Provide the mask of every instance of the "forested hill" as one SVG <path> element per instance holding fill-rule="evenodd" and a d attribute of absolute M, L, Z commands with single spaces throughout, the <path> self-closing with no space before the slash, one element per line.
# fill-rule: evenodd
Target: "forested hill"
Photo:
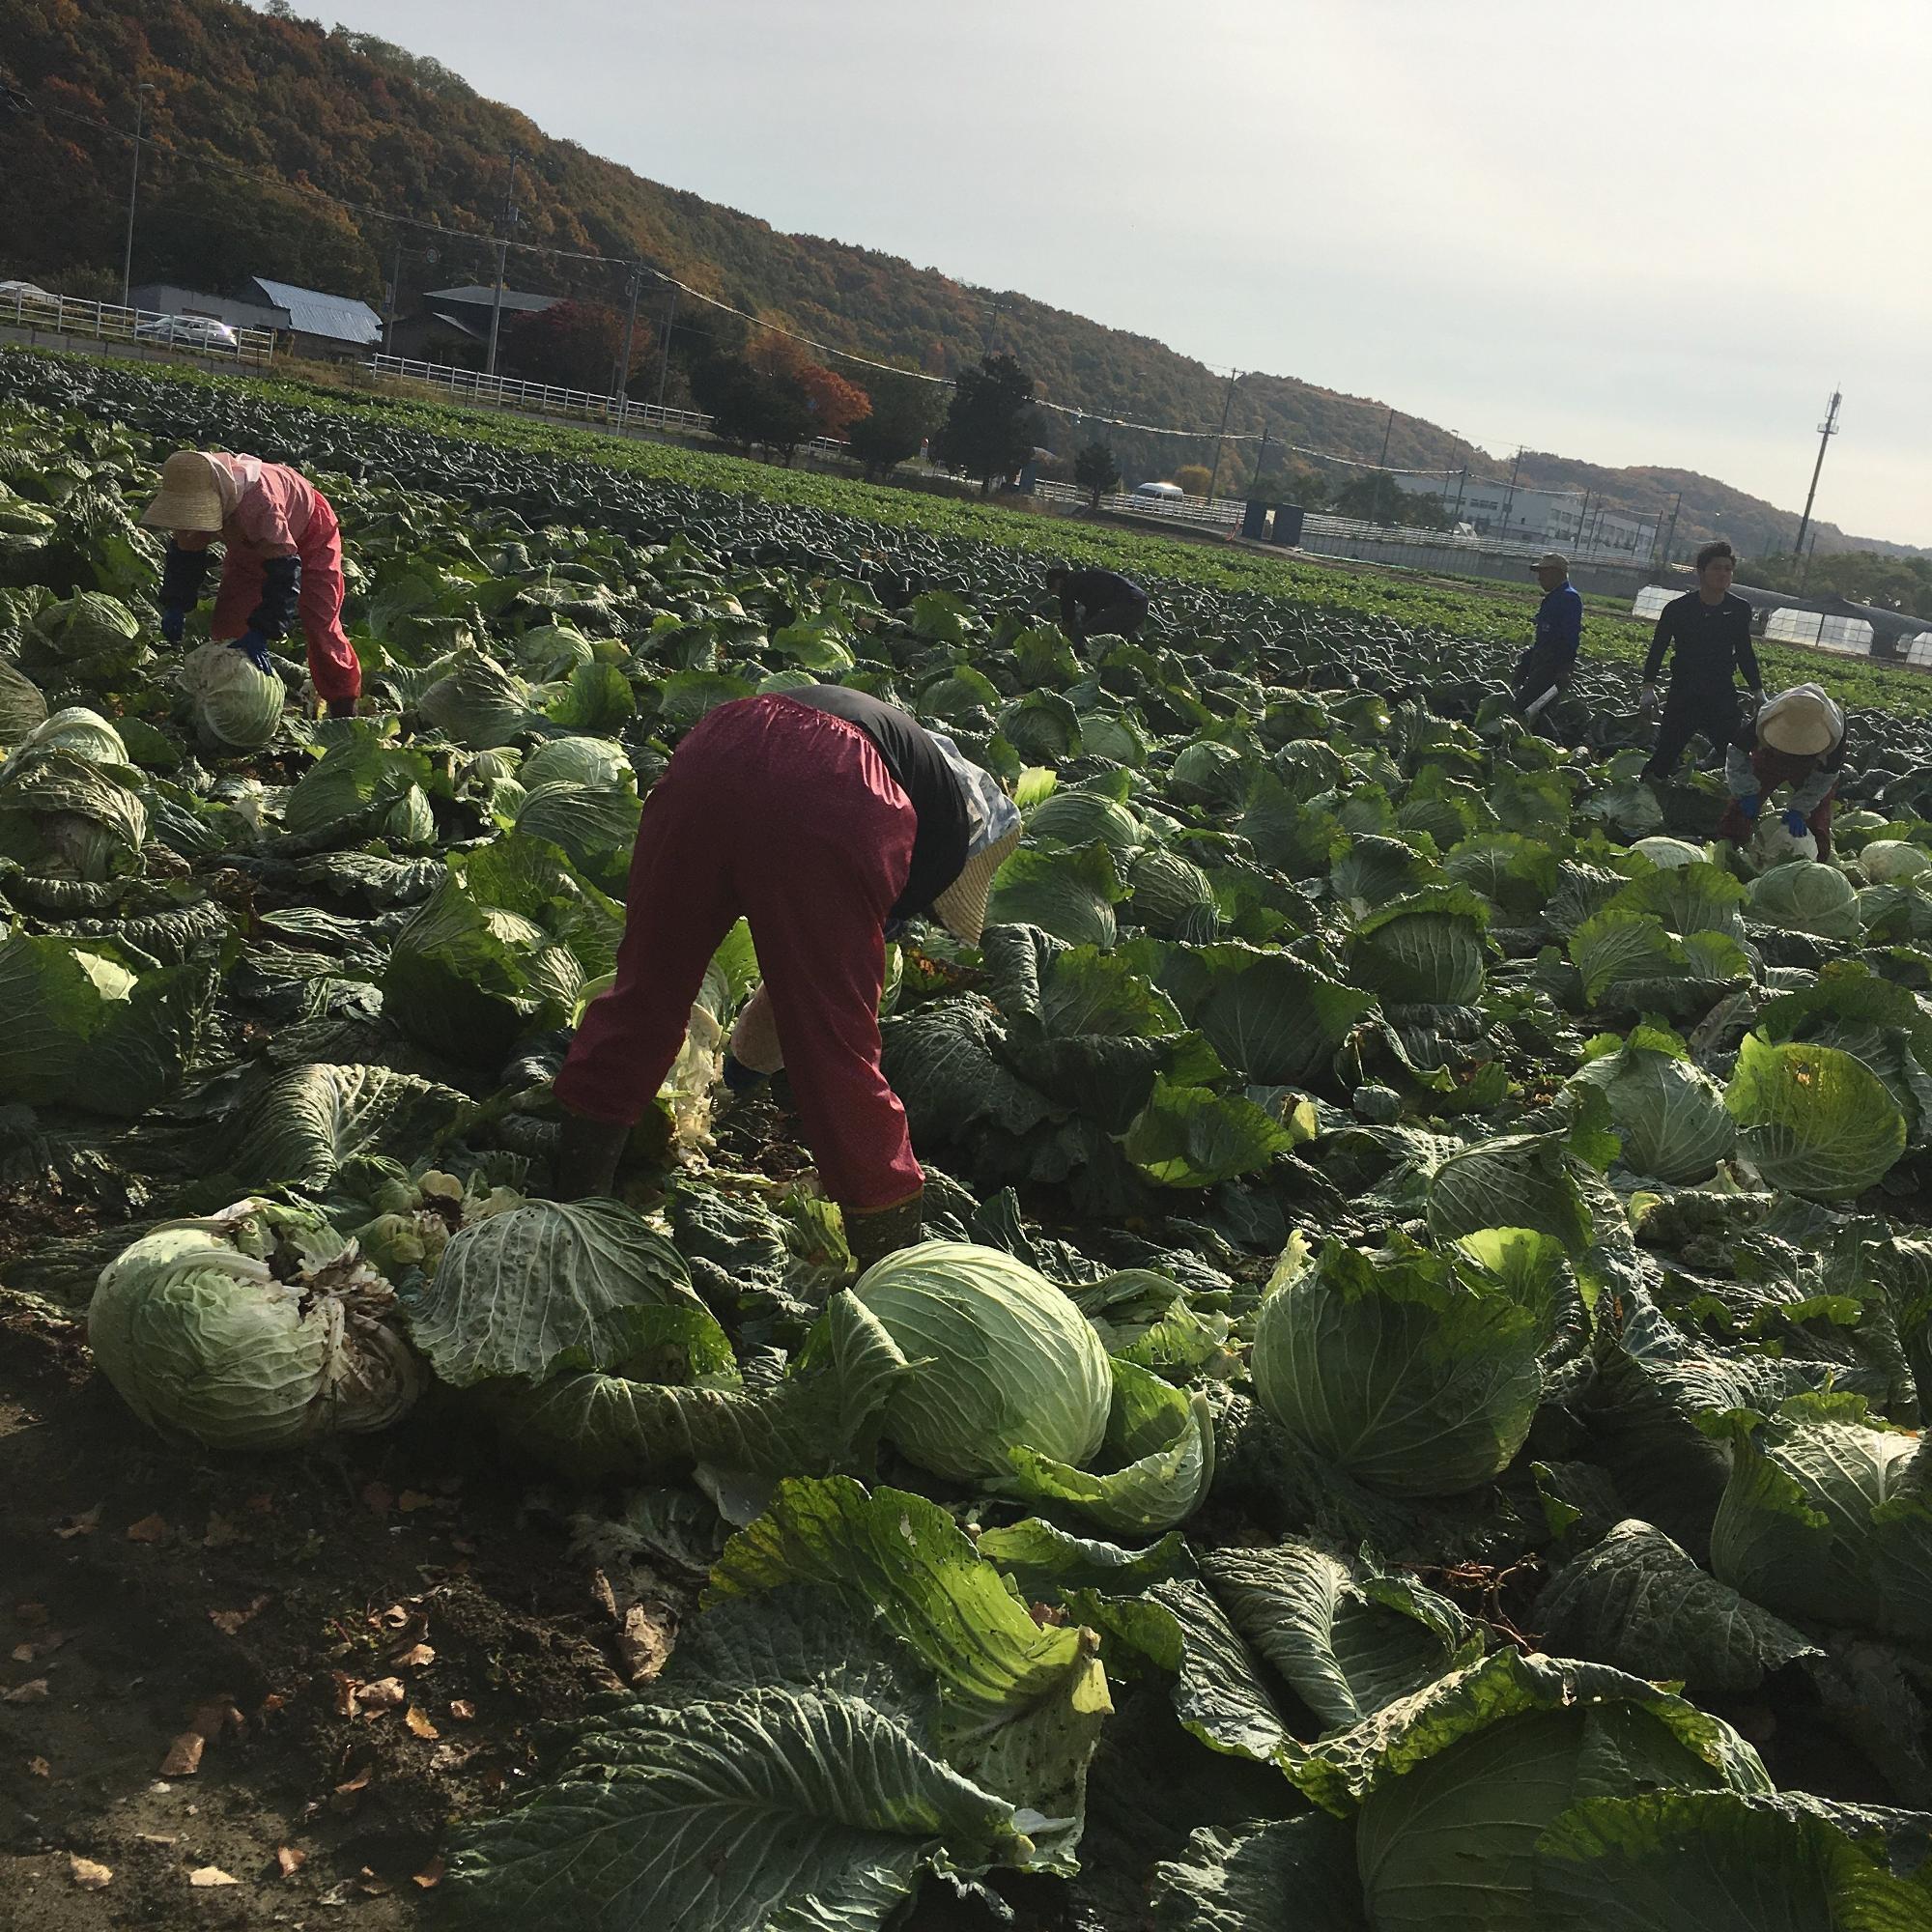
<path fill-rule="evenodd" d="M 1052 403 L 1120 406 L 1150 423 L 1213 426 L 1223 407 L 1223 379 L 1167 346 L 1004 292 L 995 318 L 988 292 L 857 245 L 780 233 L 761 220 L 650 181 L 542 130 L 513 109 L 482 99 L 447 68 L 375 40 L 219 0 L 0 0 L 0 82 L 18 91 L 0 116 L 0 269 L 73 292 L 117 293 L 136 81 L 153 81 L 134 277 L 224 286 L 253 272 L 379 299 L 398 232 L 382 216 L 403 213 L 487 235 L 498 225 L 512 152 L 527 156 L 519 178 L 520 239 L 563 250 L 644 260 L 705 291 L 830 344 L 931 373 L 948 375 L 979 355 L 990 321 Z M 1703 476 L 1528 455 L 1522 481 L 1592 491 L 1611 506 L 1664 517 L 1682 488 L 1678 548 L 1719 526 L 1755 552 L 1790 547 L 1797 517 Z M 1278 376 L 1243 378 L 1229 426 L 1371 462 L 1380 453 L 1389 405 Z M 495 252 L 480 242 L 412 235 L 402 267 L 404 290 L 491 279 Z M 1398 414 L 1387 450 L 1393 466 L 1496 473 L 1501 461 L 1423 421 Z M 512 255 L 514 283 L 621 303 L 621 271 Z M 1209 442 L 1117 436 L 1117 452 L 1130 474 L 1165 474 L 1176 463 L 1207 461 Z M 1246 479 L 1255 445 L 1240 444 L 1223 468 L 1224 488 Z M 1827 525 L 1823 548 L 1845 541 Z"/>

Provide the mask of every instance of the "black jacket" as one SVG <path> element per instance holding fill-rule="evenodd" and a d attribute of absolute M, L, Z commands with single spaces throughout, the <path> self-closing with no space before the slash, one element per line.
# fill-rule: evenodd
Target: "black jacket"
<path fill-rule="evenodd" d="M 1750 633 L 1751 606 L 1743 598 L 1728 592 L 1719 605 L 1708 605 L 1694 589 L 1669 603 L 1661 613 L 1643 668 L 1643 682 L 1654 685 L 1667 651 L 1672 653 L 1672 691 L 1701 695 L 1734 690 L 1734 670 L 1742 670 L 1750 690 L 1762 690 L 1762 678 Z"/>

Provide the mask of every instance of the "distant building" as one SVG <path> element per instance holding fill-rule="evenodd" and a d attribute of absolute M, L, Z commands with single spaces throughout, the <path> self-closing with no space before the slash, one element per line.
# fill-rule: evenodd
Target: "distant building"
<path fill-rule="evenodd" d="M 282 316 L 281 330 L 293 336 L 296 353 L 320 358 L 365 357 L 382 346 L 383 319 L 373 307 L 359 299 L 312 290 L 262 277 L 251 277 L 246 286 Z"/>
<path fill-rule="evenodd" d="M 261 299 L 227 297 L 184 286 L 157 282 L 131 286 L 128 300 L 134 309 L 171 316 L 193 316 L 216 320 L 234 327 L 274 331 L 286 326 L 278 310 Z"/>
<path fill-rule="evenodd" d="M 210 317 L 235 327 L 266 330 L 277 335 L 278 347 L 313 359 L 363 358 L 381 345 L 383 319 L 370 305 L 356 298 L 307 289 L 264 277 L 249 277 L 231 297 L 166 283 L 142 284 L 129 289 L 130 305 L 167 315 Z"/>
<path fill-rule="evenodd" d="M 1658 524 L 1594 505 L 1575 494 L 1542 491 L 1519 485 L 1513 492 L 1505 482 L 1469 478 L 1400 474 L 1393 479 L 1408 494 L 1436 497 L 1452 520 L 1471 525 L 1479 535 L 1533 543 L 1548 543 L 1588 555 L 1618 552 L 1648 560 L 1657 543 Z"/>
<path fill-rule="evenodd" d="M 496 294 L 494 285 L 467 285 L 424 293 L 419 311 L 396 324 L 391 351 L 407 358 L 481 369 L 486 358 Z M 501 294 L 501 328 L 523 316 L 541 312 L 556 304 L 562 298 L 508 289 Z"/>

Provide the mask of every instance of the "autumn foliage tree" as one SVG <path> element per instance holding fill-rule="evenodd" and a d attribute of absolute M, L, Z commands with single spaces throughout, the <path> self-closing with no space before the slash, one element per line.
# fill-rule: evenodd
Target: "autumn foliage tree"
<path fill-rule="evenodd" d="M 507 372 L 523 380 L 594 392 L 608 392 L 622 351 L 623 324 L 613 309 L 598 302 L 563 300 L 542 310 L 518 315 L 504 331 L 500 361 Z"/>
<path fill-rule="evenodd" d="M 814 418 L 814 434 L 838 440 L 846 437 L 852 425 L 870 412 L 872 403 L 867 391 L 831 369 L 815 363 L 808 363 L 797 372 Z"/>

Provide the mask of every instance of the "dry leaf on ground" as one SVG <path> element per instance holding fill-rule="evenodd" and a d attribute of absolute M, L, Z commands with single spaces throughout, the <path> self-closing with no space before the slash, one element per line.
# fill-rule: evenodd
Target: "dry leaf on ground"
<path fill-rule="evenodd" d="M 92 1533 L 98 1525 L 102 1508 L 101 1504 L 97 1503 L 91 1509 L 61 1520 L 54 1526 L 54 1535 L 65 1540 Z"/>
<path fill-rule="evenodd" d="M 48 1680 L 43 1677 L 29 1680 L 18 1686 L 0 1694 L 0 1703 L 21 1704 L 45 1699 L 48 1695 Z"/>
<path fill-rule="evenodd" d="M 359 1685 L 355 1694 L 356 1714 L 372 1719 L 393 1709 L 406 1702 L 407 1693 L 400 1678 L 387 1677 Z"/>
<path fill-rule="evenodd" d="M 158 1775 L 165 1778 L 197 1776 L 207 1741 L 199 1731 L 190 1729 L 182 1733 L 174 1739 L 159 1767 Z"/>
<path fill-rule="evenodd" d="M 434 1648 L 426 1643 L 417 1643 L 391 1659 L 392 1665 L 403 1668 L 423 1668 L 434 1662 L 436 1655 Z"/>
<path fill-rule="evenodd" d="M 52 1775 L 51 1764 L 43 1756 L 35 1756 L 26 1761 L 26 1769 L 29 1775 L 43 1778 L 50 1778 Z"/>
<path fill-rule="evenodd" d="M 438 1739 L 440 1734 L 434 1722 L 419 1706 L 412 1704 L 405 1713 L 405 1721 L 408 1727 L 414 1735 L 426 1739 Z"/>
<path fill-rule="evenodd" d="M 112 1868 L 100 1862 L 77 1855 L 70 1854 L 70 1872 L 74 1883 L 84 1889 L 93 1890 L 103 1889 L 112 1881 L 114 1874 Z"/>
<path fill-rule="evenodd" d="M 476 1708 L 470 1700 L 459 1698 L 451 1700 L 447 1710 L 451 1719 L 457 1721 L 470 1721 L 476 1718 Z"/>
<path fill-rule="evenodd" d="M 422 1870 L 412 1875 L 412 1884 L 424 1889 L 432 1889 L 440 1882 L 444 1874 L 445 1866 L 443 1860 L 439 1854 Z"/>
<path fill-rule="evenodd" d="M 216 1866 L 209 1865 L 191 1870 L 187 1880 L 191 1887 L 202 1889 L 236 1885 L 240 1883 L 237 1878 Z"/>
<path fill-rule="evenodd" d="M 306 1853 L 300 1850 L 285 1846 L 277 1848 L 275 1855 L 276 1863 L 281 1876 L 285 1878 L 292 1876 L 302 1866 L 306 1860 Z"/>
<path fill-rule="evenodd" d="M 153 1514 L 130 1524 L 126 1531 L 128 1541 L 146 1544 L 160 1544 L 168 1541 L 172 1533 L 169 1525 L 164 1518 L 157 1514 Z"/>

